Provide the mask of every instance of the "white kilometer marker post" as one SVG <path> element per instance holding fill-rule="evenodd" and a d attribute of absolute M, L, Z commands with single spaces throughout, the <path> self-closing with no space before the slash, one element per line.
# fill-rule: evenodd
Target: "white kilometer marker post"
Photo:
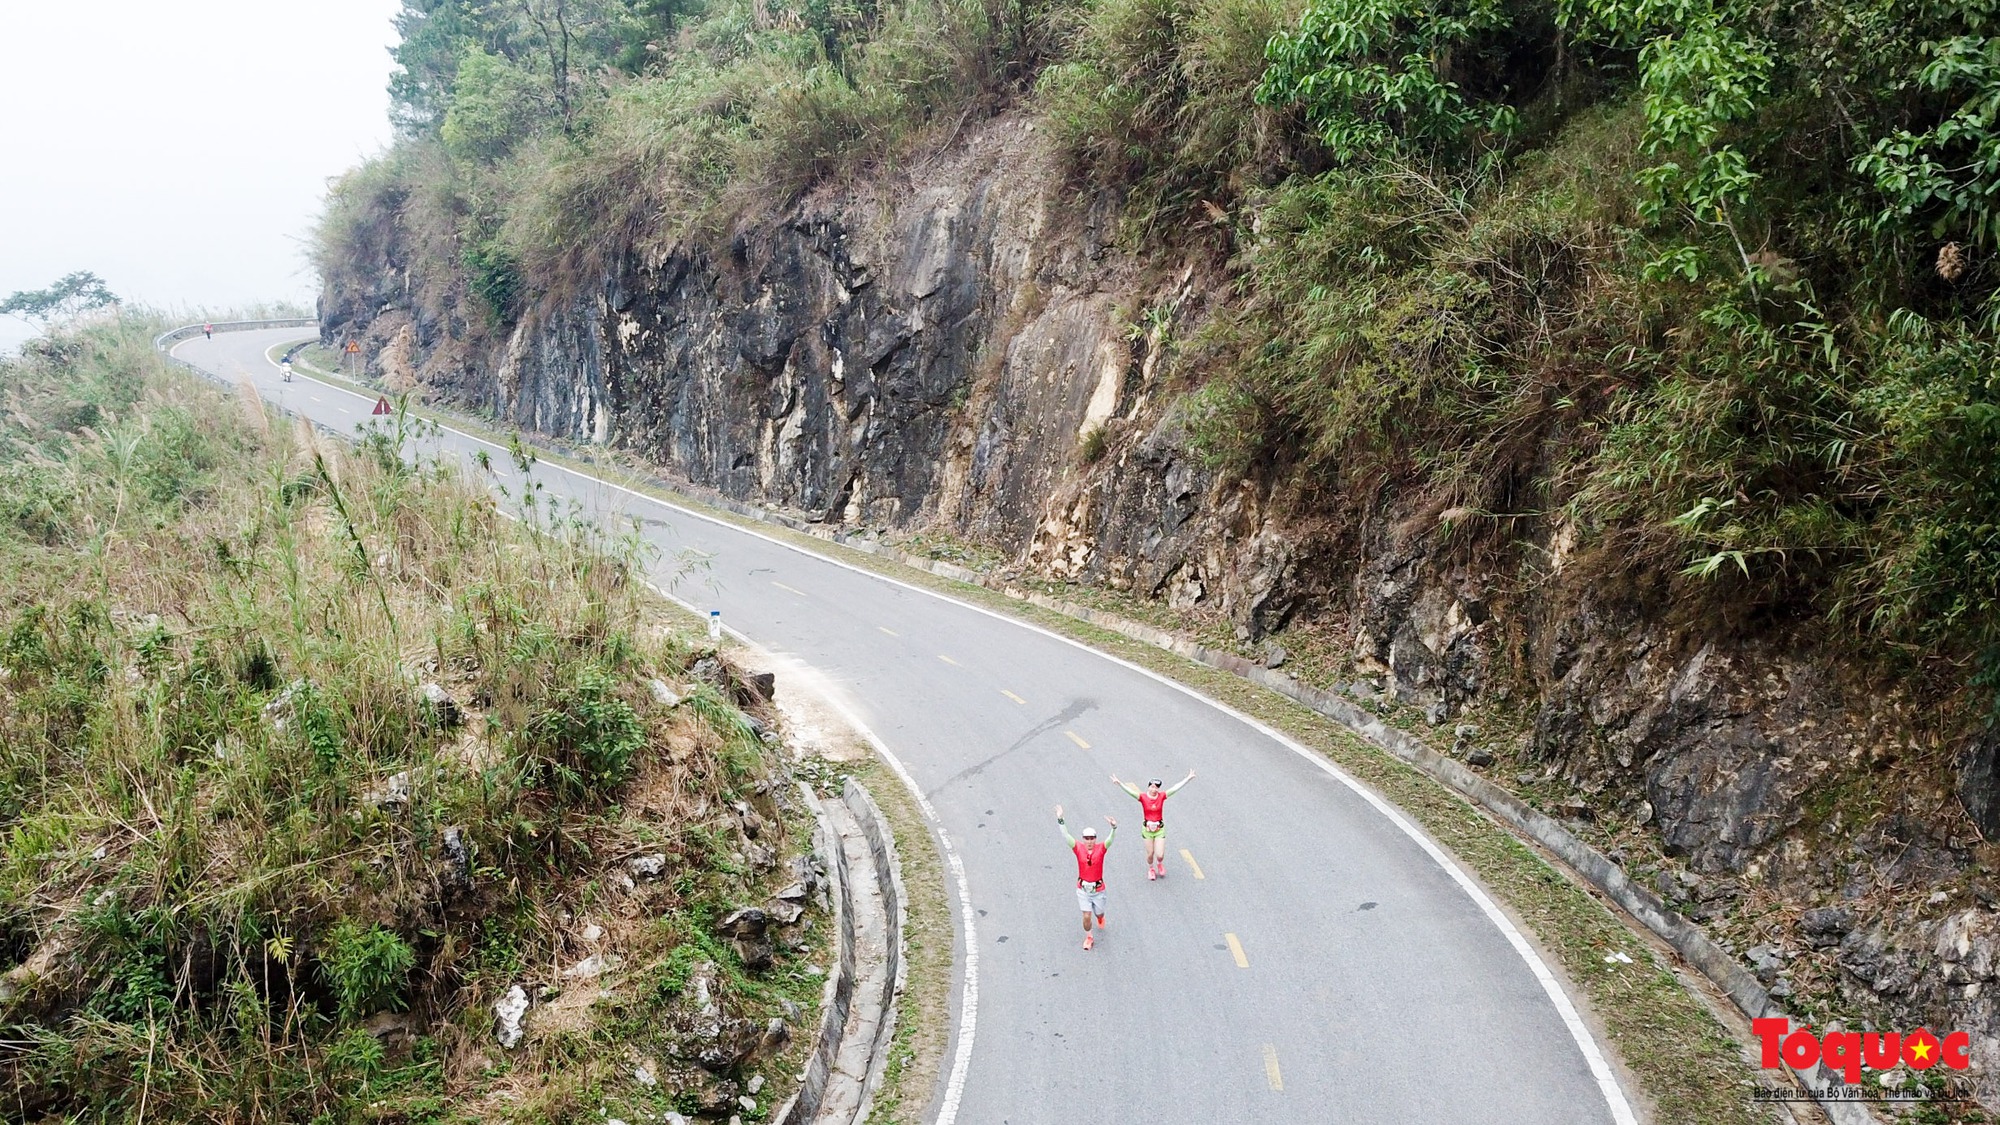
<path fill-rule="evenodd" d="M 711 640 L 720 640 L 722 633 L 721 610 L 710 610 L 708 625 L 708 635 Z"/>

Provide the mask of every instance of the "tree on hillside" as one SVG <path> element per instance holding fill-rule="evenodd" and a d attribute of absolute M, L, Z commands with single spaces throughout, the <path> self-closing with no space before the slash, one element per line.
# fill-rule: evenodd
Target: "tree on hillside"
<path fill-rule="evenodd" d="M 13 315 L 41 327 L 71 319 L 85 312 L 120 303 L 104 281 L 91 272 L 81 271 L 64 276 L 46 289 L 17 291 L 0 303 L 0 314 Z"/>
<path fill-rule="evenodd" d="M 574 122 L 580 97 L 601 87 L 590 79 L 611 69 L 637 75 L 653 61 L 685 12 L 698 8 L 698 0 L 405 0 L 395 22 L 400 42 L 391 51 L 396 67 L 389 84 L 392 120 L 413 136 L 440 129 L 466 89 L 467 78 L 479 89 L 489 88 L 493 58 L 535 77 L 538 95 L 527 105 L 535 117 L 555 122 L 566 129 Z M 468 60 L 479 60 L 471 72 L 464 67 Z"/>

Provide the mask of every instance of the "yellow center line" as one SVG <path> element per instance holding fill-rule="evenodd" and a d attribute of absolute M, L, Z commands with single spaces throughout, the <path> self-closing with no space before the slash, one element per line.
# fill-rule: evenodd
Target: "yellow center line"
<path fill-rule="evenodd" d="M 1192 871 L 1193 877 L 1199 880 L 1205 878 L 1202 870 L 1188 849 L 1182 848 L 1180 853 Z"/>
<path fill-rule="evenodd" d="M 1225 939 L 1232 956 L 1239 968 L 1248 969 L 1248 961 L 1240 941 L 1234 933 L 1225 933 Z"/>
<path fill-rule="evenodd" d="M 1072 731 L 1065 730 L 1063 733 L 1074 743 L 1081 749 L 1089 749 L 1091 744 Z"/>
<path fill-rule="evenodd" d="M 1026 700 L 1012 692 L 1005 689 L 1001 689 L 1001 693 L 1016 703 L 1025 705 Z"/>
<path fill-rule="evenodd" d="M 1275 1046 L 1271 1044 L 1264 1044 L 1263 1049 L 1265 1070 L 1268 1084 L 1273 1091 L 1283 1091 L 1283 1082 Z"/>
<path fill-rule="evenodd" d="M 772 584 L 778 588 L 802 597 L 808 596 L 804 592 L 795 588 L 774 580 Z"/>
<path fill-rule="evenodd" d="M 882 626 L 878 626 L 878 630 L 892 637 L 898 637 L 901 635 L 892 630 Z"/>
<path fill-rule="evenodd" d="M 939 659 L 948 664 L 954 666 L 961 666 L 957 661 L 947 655 L 940 654 Z"/>

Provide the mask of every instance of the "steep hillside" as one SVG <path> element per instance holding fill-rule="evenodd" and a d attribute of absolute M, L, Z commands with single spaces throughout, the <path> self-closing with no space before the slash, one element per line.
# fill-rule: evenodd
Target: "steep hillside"
<path fill-rule="evenodd" d="M 2000 1011 L 1983 991 L 2000 947 L 1988 838 L 2000 839 L 2000 740 L 1986 733 L 2000 644 L 2000 444 L 1994 441 L 2000 39 L 1985 6 L 1827 1 L 1778 10 L 1726 2 L 1414 5 L 1387 0 L 1099 0 L 1095 4 L 715 5 L 684 9 L 590 8 L 604 42 L 552 52 L 544 28 L 442 3 L 409 6 L 403 142 L 335 188 L 321 239 L 323 335 L 365 341 L 371 374 L 560 438 L 611 446 L 721 492 L 955 549 L 1258 654 L 1422 723 L 1498 779 L 1571 818 L 1738 948 L 1808 1017 L 1969 1028 L 1986 1074 L 2000 1073 Z"/>
<path fill-rule="evenodd" d="M 774 719 L 713 656 L 651 615 L 629 549 L 551 512 L 539 529 L 502 519 L 484 489 L 434 465 L 403 462 L 392 431 L 349 451 L 164 367 L 150 342 L 157 325 L 129 319 L 40 340 L 0 371 L 10 412 L 0 434 L 0 688 L 0 1062 L 11 1120 L 551 1122 L 734 1111 L 762 1074 L 782 1098 L 807 1048 L 824 977 L 826 914 L 811 903 L 774 903 L 753 928 L 727 916 L 788 887 L 814 887 L 811 823 L 762 736 Z"/>

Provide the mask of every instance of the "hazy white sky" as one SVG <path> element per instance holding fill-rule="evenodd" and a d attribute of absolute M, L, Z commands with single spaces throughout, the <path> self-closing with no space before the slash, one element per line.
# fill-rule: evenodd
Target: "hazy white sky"
<path fill-rule="evenodd" d="M 0 0 L 0 295 L 44 285 L 76 269 L 96 272 L 120 297 L 164 308 L 221 311 L 236 305 L 290 299 L 310 305 L 316 285 L 303 249 L 328 179 L 377 151 L 389 140 L 386 90 L 395 0 Z M 0 350 L 27 334 L 15 318 L 0 316 Z"/>

